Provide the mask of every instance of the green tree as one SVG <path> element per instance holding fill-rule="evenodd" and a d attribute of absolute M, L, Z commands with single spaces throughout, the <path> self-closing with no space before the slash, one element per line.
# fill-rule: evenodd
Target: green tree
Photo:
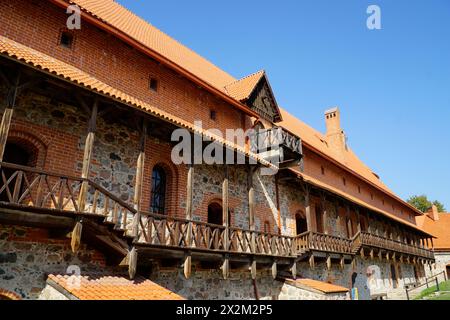
<path fill-rule="evenodd" d="M 426 212 L 431 208 L 433 204 L 437 207 L 439 212 L 445 212 L 446 210 L 443 204 L 440 202 L 436 200 L 434 201 L 430 201 L 426 195 L 419 195 L 417 196 L 413 196 L 408 199 L 407 202 L 419 210 L 425 213 Z"/>

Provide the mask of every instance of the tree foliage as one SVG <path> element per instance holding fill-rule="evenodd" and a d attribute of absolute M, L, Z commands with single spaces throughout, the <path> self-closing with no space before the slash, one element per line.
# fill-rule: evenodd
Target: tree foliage
<path fill-rule="evenodd" d="M 430 201 L 426 195 L 418 195 L 410 197 L 407 201 L 407 202 L 419 210 L 425 213 L 426 212 L 433 206 L 431 205 L 436 205 L 437 208 L 439 212 L 445 212 L 446 210 L 443 204 L 440 202 L 436 200 L 434 201 Z"/>

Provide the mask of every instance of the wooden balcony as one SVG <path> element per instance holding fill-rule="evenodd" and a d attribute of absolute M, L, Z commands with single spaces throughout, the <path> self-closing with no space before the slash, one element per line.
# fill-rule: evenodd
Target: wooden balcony
<path fill-rule="evenodd" d="M 332 254 L 342 257 L 354 256 L 364 247 L 392 252 L 401 255 L 416 257 L 428 260 L 434 260 L 433 251 L 363 232 L 359 233 L 352 239 L 348 239 L 326 234 L 307 232 L 296 237 L 265 233 L 237 228 L 221 226 L 163 215 L 140 212 L 89 179 L 85 179 L 52 173 L 32 168 L 5 163 L 0 163 L 0 207 L 4 209 L 0 214 L 0 221 L 7 219 L 10 211 L 21 212 L 42 213 L 53 216 L 78 217 L 92 218 L 97 224 L 110 228 L 112 232 L 129 244 L 144 249 L 149 248 L 161 252 L 163 256 L 167 250 L 176 251 L 181 255 L 186 252 L 194 252 L 206 255 L 232 255 L 250 260 L 256 257 L 268 261 L 275 259 L 288 263 L 305 256 L 317 253 Z M 83 196 L 81 191 L 84 187 L 88 192 Z"/>
<path fill-rule="evenodd" d="M 398 241 L 390 239 L 385 238 L 380 236 L 365 232 L 361 232 L 358 240 L 361 243 L 362 247 L 367 247 L 371 249 L 375 249 L 389 251 L 402 255 L 416 257 L 421 258 L 427 260 L 434 260 L 434 255 L 433 251 L 428 249 L 415 246 Z"/>
<path fill-rule="evenodd" d="M 342 255 L 352 255 L 352 240 L 336 236 L 313 232 L 307 232 L 302 234 L 297 237 L 297 248 L 298 252 L 305 252 L 312 251 L 328 253 L 334 253 Z"/>
<path fill-rule="evenodd" d="M 111 228 L 118 235 L 137 247 L 145 248 L 168 249 L 173 249 L 183 252 L 187 251 L 216 254 L 231 254 L 250 257 L 283 258 L 288 261 L 292 261 L 297 257 L 295 237 L 284 236 L 236 228 L 232 228 L 162 215 L 157 215 L 138 211 L 91 180 L 56 174 L 35 169 L 6 163 L 0 163 L 1 182 L 0 187 L 0 207 L 4 208 L 1 218 L 5 218 L 7 210 L 48 214 L 59 216 L 93 218 L 97 223 Z M 84 200 L 80 194 L 85 183 L 87 192 Z"/>
<path fill-rule="evenodd" d="M 291 258 L 296 258 L 297 254 L 296 249 L 296 238 L 292 237 L 271 234 L 235 228 L 228 228 L 228 230 L 223 226 L 216 225 L 166 216 L 147 213 L 140 213 L 140 224 L 137 243 L 146 246 L 165 247 L 186 250 L 225 254 L 252 255 Z"/>

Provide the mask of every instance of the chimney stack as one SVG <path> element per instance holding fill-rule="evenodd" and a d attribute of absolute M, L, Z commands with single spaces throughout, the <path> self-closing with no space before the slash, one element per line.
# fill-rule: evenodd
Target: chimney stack
<path fill-rule="evenodd" d="M 347 149 L 345 133 L 341 127 L 340 116 L 340 111 L 338 107 L 325 111 L 326 130 L 327 129 L 326 135 L 326 139 L 329 146 L 331 148 L 335 151 L 338 156 L 344 157 L 344 153 Z"/>
<path fill-rule="evenodd" d="M 437 206 L 433 204 L 431 209 L 428 214 L 431 219 L 435 221 L 439 221 L 439 214 Z"/>

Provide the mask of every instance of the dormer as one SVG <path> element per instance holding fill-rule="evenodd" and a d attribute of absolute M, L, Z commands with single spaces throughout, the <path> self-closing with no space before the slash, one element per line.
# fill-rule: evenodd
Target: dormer
<path fill-rule="evenodd" d="M 279 122 L 282 120 L 281 113 L 266 74 L 264 70 L 258 72 L 243 78 L 226 86 L 225 89 L 228 93 L 231 96 L 237 100 L 245 104 L 262 118 L 273 123 Z"/>

